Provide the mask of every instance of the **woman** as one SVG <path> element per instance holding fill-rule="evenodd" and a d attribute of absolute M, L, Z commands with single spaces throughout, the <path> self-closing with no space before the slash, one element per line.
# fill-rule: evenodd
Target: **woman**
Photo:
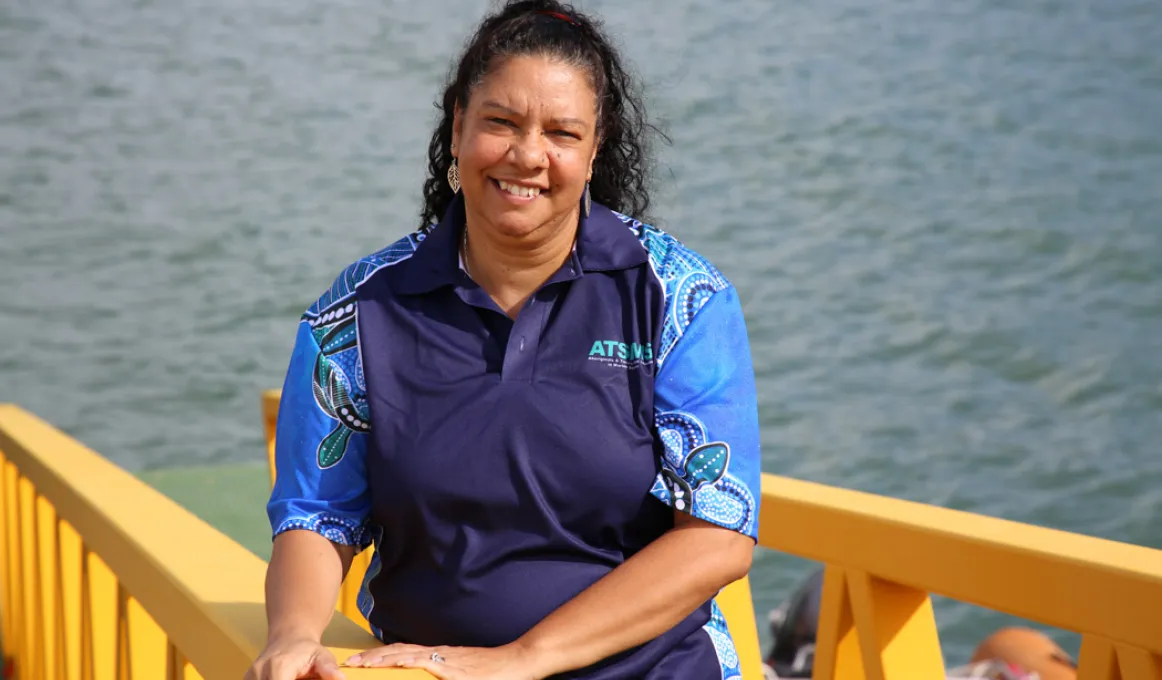
<path fill-rule="evenodd" d="M 624 215 L 643 215 L 648 205 L 644 116 L 619 58 L 591 18 L 551 0 L 512 2 L 483 22 L 464 52 L 442 100 L 443 118 L 432 137 L 422 230 L 350 266 L 303 316 L 284 388 L 277 434 L 277 480 L 268 509 L 275 537 L 267 584 L 269 640 L 251 672 L 257 679 L 340 678 L 337 663 L 318 643 L 353 555 L 374 541 L 376 551 L 360 606 L 384 646 L 353 656 L 349 665 L 422 667 L 440 678 L 719 678 L 740 674 L 729 632 L 711 600 L 723 586 L 747 574 L 758 528 L 759 442 L 753 373 L 739 299 L 729 282 L 705 260 L 663 232 Z"/>

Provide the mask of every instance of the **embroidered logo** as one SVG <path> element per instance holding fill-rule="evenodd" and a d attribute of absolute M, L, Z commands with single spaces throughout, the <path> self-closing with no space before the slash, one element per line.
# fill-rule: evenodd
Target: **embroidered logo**
<path fill-rule="evenodd" d="M 592 343 L 588 358 L 590 362 L 596 362 L 620 368 L 628 368 L 634 369 L 653 365 L 654 356 L 652 343 L 626 343 L 615 340 L 597 340 Z"/>

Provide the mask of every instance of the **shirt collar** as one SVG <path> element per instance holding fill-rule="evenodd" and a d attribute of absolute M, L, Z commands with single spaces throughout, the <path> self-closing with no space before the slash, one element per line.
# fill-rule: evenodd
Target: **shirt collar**
<path fill-rule="evenodd" d="M 428 228 L 413 255 L 405 279 L 402 292 L 416 294 L 430 292 L 444 286 L 462 283 L 465 275 L 459 249 L 465 222 L 465 215 L 462 194 L 457 194 L 439 222 Z M 646 250 L 626 222 L 610 209 L 598 203 L 592 203 L 590 215 L 581 219 L 577 241 L 574 245 L 574 253 L 583 271 L 610 271 L 628 269 L 645 264 L 648 259 Z"/>

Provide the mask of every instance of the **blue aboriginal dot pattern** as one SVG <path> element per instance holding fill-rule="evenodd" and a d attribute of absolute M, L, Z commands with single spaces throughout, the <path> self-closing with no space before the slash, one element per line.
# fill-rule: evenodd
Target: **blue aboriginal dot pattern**
<path fill-rule="evenodd" d="M 710 620 L 703 628 L 712 640 L 720 663 L 723 680 L 741 680 L 742 676 L 740 660 L 728 628 L 725 617 L 719 608 L 716 602 L 712 602 L 711 616 Z"/>
<path fill-rule="evenodd" d="M 319 534 L 336 543 L 364 548 L 372 542 L 372 533 L 366 523 L 358 523 L 344 517 L 327 513 L 319 513 L 306 517 L 296 517 L 285 520 L 273 531 L 276 536 L 286 531 L 298 529 L 308 530 Z"/>
<path fill-rule="evenodd" d="M 754 533 L 757 506 L 753 494 L 747 486 L 729 473 L 730 451 L 726 442 L 706 442 L 705 428 L 695 416 L 680 412 L 657 413 L 655 423 L 664 448 L 664 466 L 654 483 L 651 493 L 676 509 L 687 512 L 702 519 L 749 535 Z"/>
<path fill-rule="evenodd" d="M 657 497 L 677 509 L 728 528 L 749 534 L 754 533 L 757 511 L 754 494 L 741 480 L 730 474 L 730 448 L 728 442 L 708 441 L 707 429 L 697 417 L 689 413 L 660 411 L 655 414 L 655 426 L 664 450 L 664 469 L 658 476 L 651 491 Z M 622 214 L 615 213 L 639 240 L 648 253 L 650 264 L 665 290 L 665 318 L 656 358 L 659 369 L 689 327 L 698 312 L 714 294 L 727 288 L 730 283 L 709 261 L 684 246 L 674 237 L 657 228 Z"/>
<path fill-rule="evenodd" d="M 648 254 L 651 266 L 665 288 L 666 315 L 658 350 L 655 354 L 657 366 L 661 368 L 670 352 L 689 326 L 696 314 L 715 292 L 723 290 L 729 286 L 727 279 L 706 259 L 684 246 L 673 236 L 653 226 L 619 213 L 615 213 L 641 242 Z"/>
<path fill-rule="evenodd" d="M 429 227 L 404 237 L 391 245 L 352 264 L 339 275 L 331 286 L 302 316 L 302 322 L 308 324 L 319 349 L 312 378 L 312 387 L 317 407 L 337 423 L 319 444 L 317 450 L 317 465 L 322 470 L 336 465 L 344 458 L 351 436 L 368 433 L 370 428 L 366 389 L 361 359 L 357 344 L 357 305 L 355 293 L 359 285 L 378 270 L 409 258 L 427 235 Z"/>

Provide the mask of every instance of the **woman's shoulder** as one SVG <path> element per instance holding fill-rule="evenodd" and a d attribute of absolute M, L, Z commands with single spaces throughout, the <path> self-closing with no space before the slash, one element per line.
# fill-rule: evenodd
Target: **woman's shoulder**
<path fill-rule="evenodd" d="M 729 315 L 737 312 L 737 292 L 724 274 L 702 254 L 689 247 L 668 231 L 622 214 L 613 212 L 631 230 L 647 253 L 650 268 L 664 291 L 663 326 L 660 333 L 660 340 L 655 352 L 659 367 L 663 364 L 698 316 L 704 312 L 711 299 L 717 298 L 719 302 L 716 321 L 723 321 L 722 313 Z"/>
<path fill-rule="evenodd" d="M 685 244 L 673 234 L 661 228 L 615 211 L 610 211 L 624 223 L 637 238 L 646 252 L 652 269 L 666 289 L 667 297 L 684 282 L 688 284 L 697 282 L 700 289 L 716 292 L 731 287 L 730 281 L 709 259 Z"/>
<path fill-rule="evenodd" d="M 380 270 L 399 264 L 409 259 L 430 231 L 430 227 L 419 229 L 400 238 L 382 249 L 362 257 L 343 268 L 327 290 L 322 293 L 304 314 L 304 319 L 314 319 L 326 324 L 325 317 L 330 314 L 335 315 L 354 312 L 355 294 L 358 288 Z"/>

